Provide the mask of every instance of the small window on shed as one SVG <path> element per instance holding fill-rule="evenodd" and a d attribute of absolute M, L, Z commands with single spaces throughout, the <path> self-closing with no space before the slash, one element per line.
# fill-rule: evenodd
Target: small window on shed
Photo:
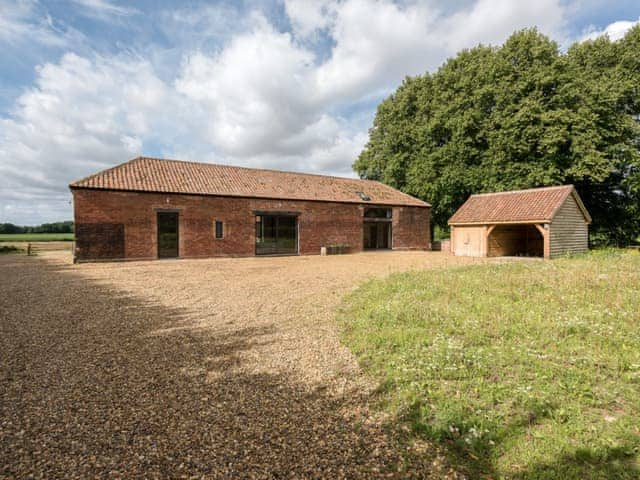
<path fill-rule="evenodd" d="M 216 219 L 215 224 L 215 239 L 222 239 L 223 237 L 223 222 Z"/>

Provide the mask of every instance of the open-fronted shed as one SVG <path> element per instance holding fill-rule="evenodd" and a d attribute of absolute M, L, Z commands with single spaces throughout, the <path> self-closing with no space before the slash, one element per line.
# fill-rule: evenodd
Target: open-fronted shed
<path fill-rule="evenodd" d="M 451 231 L 451 247 L 453 254 L 461 256 L 509 256 L 520 255 L 550 258 L 569 253 L 581 252 L 588 249 L 588 226 L 591 222 L 591 218 L 573 185 L 566 185 L 523 190 L 472 195 L 449 220 Z"/>

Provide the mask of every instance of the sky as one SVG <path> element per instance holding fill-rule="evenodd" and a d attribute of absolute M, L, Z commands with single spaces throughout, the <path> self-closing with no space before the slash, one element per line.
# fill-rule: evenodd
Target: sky
<path fill-rule="evenodd" d="M 514 30 L 535 26 L 565 47 L 574 42 L 606 34 L 615 40 L 640 19 L 639 0 L 403 0 L 296 0 L 196 1 L 143 0 L 132 2 L 109 0 L 0 0 L 0 221 L 26 225 L 73 219 L 69 182 L 141 155 L 177 159 L 355 177 L 351 166 L 363 148 L 379 102 L 393 92 L 406 76 L 432 71 L 459 50 L 482 44 L 500 45 Z"/>

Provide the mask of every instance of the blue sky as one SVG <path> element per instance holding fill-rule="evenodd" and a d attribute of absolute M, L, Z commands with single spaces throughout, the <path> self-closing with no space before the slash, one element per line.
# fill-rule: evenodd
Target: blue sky
<path fill-rule="evenodd" d="M 150 1 L 84 0 L 0 0 L 0 222 L 31 224 L 72 218 L 68 182 L 139 155 L 352 176 L 351 165 L 365 144 L 377 104 L 397 87 L 405 76 L 433 70 L 459 50 L 482 43 L 499 44 L 514 30 L 534 25 L 563 45 L 605 33 L 615 40 L 640 18 L 640 3 L 636 0 L 537 0 L 531 3 L 512 0 L 407 0 L 396 2 L 389 0 Z"/>

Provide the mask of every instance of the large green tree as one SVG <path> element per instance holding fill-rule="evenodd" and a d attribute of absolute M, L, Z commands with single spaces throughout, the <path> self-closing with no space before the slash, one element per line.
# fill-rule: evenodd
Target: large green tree
<path fill-rule="evenodd" d="M 397 91 L 379 105 L 367 145 L 353 167 L 363 178 L 376 179 L 433 203 L 433 222 L 441 227 L 470 194 L 484 192 L 574 183 L 594 219 L 592 230 L 594 240 L 625 244 L 640 235 L 640 27 L 634 27 L 617 43 L 604 38 L 574 44 L 565 52 L 561 52 L 557 44 L 533 28 L 516 32 L 500 47 L 479 46 L 462 52 L 446 62 L 434 73 L 405 79 Z"/>

